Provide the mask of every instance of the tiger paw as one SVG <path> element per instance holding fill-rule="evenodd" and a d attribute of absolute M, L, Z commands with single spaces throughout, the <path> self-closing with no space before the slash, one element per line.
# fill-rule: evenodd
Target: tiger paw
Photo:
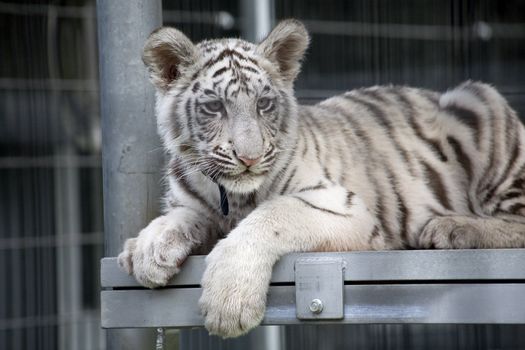
<path fill-rule="evenodd" d="M 140 232 L 137 238 L 128 239 L 125 244 L 123 252 L 118 257 L 118 263 L 128 274 L 132 274 L 140 284 L 150 288 L 153 288 L 166 285 L 170 278 L 180 271 L 179 267 L 189 254 L 194 243 L 185 232 L 187 229 L 186 225 L 178 223 L 175 218 L 168 216 L 160 216 L 152 221 L 149 225 Z"/>
<path fill-rule="evenodd" d="M 211 334 L 227 338 L 240 336 L 260 324 L 264 316 L 269 277 L 271 273 L 271 264 L 265 264 L 257 254 L 250 254 L 247 249 L 231 244 L 225 239 L 219 243 L 206 259 L 207 267 L 201 282 L 203 292 L 199 302 L 200 307 L 205 320 L 205 326 Z"/>
<path fill-rule="evenodd" d="M 477 248 L 479 245 L 479 238 L 482 233 L 479 227 L 475 226 L 465 217 L 445 216 L 443 217 L 436 217 L 429 221 L 425 227 L 424 227 L 419 239 L 419 245 L 424 248 L 453 249 L 462 249 Z"/>

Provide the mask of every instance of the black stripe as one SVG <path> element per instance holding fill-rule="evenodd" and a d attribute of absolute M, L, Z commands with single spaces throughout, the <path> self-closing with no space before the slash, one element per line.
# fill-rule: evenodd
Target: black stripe
<path fill-rule="evenodd" d="M 260 74 L 260 72 L 256 69 L 252 67 L 244 65 L 238 65 L 238 66 L 241 70 L 245 70 L 253 73 Z"/>
<path fill-rule="evenodd" d="M 221 75 L 227 71 L 228 71 L 229 67 L 224 67 L 217 70 L 217 71 L 213 73 L 212 78 L 214 78 Z"/>
<path fill-rule="evenodd" d="M 396 150 L 401 156 L 407 165 L 410 173 L 414 175 L 410 166 L 410 158 L 407 151 L 403 148 L 395 136 L 393 132 L 394 127 L 382 108 L 375 104 L 355 96 L 345 94 L 344 97 L 352 101 L 365 106 L 372 114 L 377 123 L 383 126 L 393 145 Z M 447 161 L 447 158 L 441 149 L 439 142 L 432 140 L 428 140 L 433 148 L 440 157 L 442 161 Z M 385 97 L 381 95 L 376 91 L 362 90 L 361 92 L 371 97 L 378 99 L 381 103 L 385 103 Z"/>
<path fill-rule="evenodd" d="M 236 98 L 241 90 L 242 89 L 243 89 L 242 85 L 238 85 L 240 86 L 234 91 L 230 94 L 230 96 Z M 224 93 L 227 94 L 227 91 Z M 246 89 L 245 91 L 247 91 Z"/>
<path fill-rule="evenodd" d="M 326 186 L 324 185 L 320 182 L 318 185 L 305 187 L 298 190 L 297 192 L 303 192 L 317 190 L 326 189 Z"/>
<path fill-rule="evenodd" d="M 272 178 L 271 182 L 278 181 L 280 181 L 275 185 L 280 184 L 280 183 L 282 179 L 285 175 L 292 164 L 297 150 L 298 138 L 295 138 L 295 142 L 287 158 L 283 160 L 284 167 L 280 168 L 277 172 L 275 172 Z M 282 148 L 279 139 L 277 142 L 277 148 L 280 149 Z"/>
<path fill-rule="evenodd" d="M 186 193 L 190 196 L 196 199 L 197 201 L 211 212 L 214 213 L 214 212 L 218 213 L 218 209 L 214 209 L 214 208 L 210 206 L 208 202 L 194 190 L 188 182 L 185 176 L 181 164 L 177 161 L 171 162 L 171 169 L 170 173 L 177 178 L 177 182 Z"/>
<path fill-rule="evenodd" d="M 252 207 L 256 206 L 257 202 L 257 193 L 255 192 L 251 192 L 251 193 L 247 195 L 245 203 L 245 205 Z"/>
<path fill-rule="evenodd" d="M 525 193 L 521 191 L 516 190 L 512 190 L 504 194 L 501 198 L 502 202 L 503 201 L 519 197 L 524 195 Z"/>
<path fill-rule="evenodd" d="M 297 168 L 294 168 L 290 174 L 281 191 L 280 192 L 281 195 L 285 194 L 288 189 L 289 186 L 292 179 L 295 175 L 297 170 Z"/>
<path fill-rule="evenodd" d="M 228 155 L 224 153 L 217 151 L 219 150 L 214 150 L 214 154 L 215 154 L 228 160 L 230 160 L 233 158 Z"/>
<path fill-rule="evenodd" d="M 316 134 L 314 130 L 322 131 L 320 124 L 318 124 L 310 110 L 305 109 L 305 117 L 308 117 L 311 122 L 314 126 L 314 128 L 308 128 L 314 141 L 317 157 L 318 162 L 322 169 L 324 175 L 329 181 L 333 181 L 332 177 L 328 171 L 328 170 L 324 164 L 321 160 L 320 149 L 318 140 Z M 329 142 L 330 138 L 329 137 L 325 137 L 324 141 Z M 328 153 L 328 144 L 326 147 Z"/>
<path fill-rule="evenodd" d="M 200 141 L 205 141 L 205 136 L 203 135 L 202 130 L 203 129 L 198 130 L 202 132 L 199 132 L 196 135 Z"/>
<path fill-rule="evenodd" d="M 511 188 L 523 189 L 525 188 L 524 183 L 525 185 L 525 179 L 519 178 L 515 180 L 514 180 L 511 186 Z M 523 166 L 518 173 L 518 175 L 521 175 L 522 170 L 523 172 Z M 524 166 L 525 168 L 525 165 Z"/>
<path fill-rule="evenodd" d="M 427 210 L 435 217 L 438 217 L 445 216 L 445 214 L 436 209 L 432 207 L 427 206 Z M 422 226 L 426 226 L 426 223 L 425 225 Z M 429 220 L 430 221 L 432 218 Z"/>
<path fill-rule="evenodd" d="M 225 165 L 234 166 L 235 168 L 236 164 L 232 162 L 230 162 L 228 161 L 223 159 L 214 157 L 210 157 L 214 162 Z"/>
<path fill-rule="evenodd" d="M 448 160 L 443 150 L 439 141 L 426 137 L 421 126 L 417 123 L 415 113 L 412 102 L 410 100 L 401 90 L 394 90 L 392 91 L 398 94 L 394 94 L 401 102 L 407 114 L 407 119 L 410 125 L 418 138 L 422 140 L 431 150 L 434 154 L 438 156 L 441 161 L 445 162 Z"/>
<path fill-rule="evenodd" d="M 174 102 L 172 106 L 170 119 L 172 123 L 171 126 L 173 127 L 171 128 L 175 139 L 182 135 L 181 134 L 183 129 L 182 125 L 180 121 L 180 118 L 177 112 L 178 108 L 178 103 Z"/>
<path fill-rule="evenodd" d="M 204 136 L 207 143 L 212 143 L 217 135 L 217 134 L 216 130 L 213 134 L 213 132 L 206 132 L 206 130 L 204 130 L 205 135 L 202 136 Z"/>
<path fill-rule="evenodd" d="M 192 92 L 195 93 L 199 90 L 200 86 L 200 84 L 201 83 L 197 82 L 193 85 L 192 90 Z"/>
<path fill-rule="evenodd" d="M 217 95 L 215 91 L 214 90 L 206 89 L 203 91 L 205 95 L 212 97 L 217 97 Z"/>
<path fill-rule="evenodd" d="M 195 133 L 191 117 L 191 101 L 192 100 L 188 99 L 185 104 L 185 109 L 187 121 L 187 125 L 190 133 L 190 136 L 193 140 L 195 137 Z"/>
<path fill-rule="evenodd" d="M 488 200 L 493 197 L 495 193 L 504 182 L 508 179 L 510 172 L 514 167 L 520 154 L 520 149 L 519 144 L 517 141 L 514 148 L 511 156 L 508 161 L 505 169 L 504 172 L 498 182 L 493 186 L 492 186 L 490 190 L 485 197 L 485 200 Z"/>
<path fill-rule="evenodd" d="M 467 82 L 459 87 L 460 90 L 464 90 L 468 91 L 478 98 L 482 103 L 487 104 L 489 102 L 485 94 L 488 90 L 486 85 L 482 83 L 472 82 Z"/>
<path fill-rule="evenodd" d="M 391 139 L 393 144 L 396 149 L 400 154 L 406 164 L 410 174 L 415 177 L 416 175 L 412 165 L 411 158 L 408 153 L 406 149 L 401 146 L 403 145 L 399 143 L 395 135 L 391 134 Z M 378 90 L 363 90 L 362 92 L 367 95 L 381 102 L 379 103 L 393 105 L 384 94 L 380 94 Z M 381 115 L 382 118 L 387 118 L 384 112 L 381 108 L 377 107 L 382 114 Z M 388 127 L 392 128 L 392 124 L 390 122 Z"/>
<path fill-rule="evenodd" d="M 376 122 L 384 127 L 389 135 L 389 137 L 392 129 L 392 126 L 390 122 L 386 117 L 381 109 L 376 106 L 375 104 L 353 95 L 343 94 L 344 98 L 357 104 L 359 104 L 365 107 L 370 111 Z"/>
<path fill-rule="evenodd" d="M 508 178 L 512 169 L 514 169 L 517 162 L 521 154 L 521 141 L 519 137 L 520 133 L 519 131 L 522 129 L 522 125 L 518 124 L 511 114 L 509 107 L 506 107 L 507 113 L 507 123 L 508 128 L 507 133 L 512 132 L 512 151 L 505 168 L 500 178 L 497 182 L 486 195 L 485 199 L 489 199 L 492 198 L 495 192 Z"/>
<path fill-rule="evenodd" d="M 294 198 L 295 198 L 300 201 L 307 206 L 313 209 L 314 209 L 327 213 L 338 216 L 347 217 L 351 217 L 351 215 L 339 213 L 333 211 L 328 209 L 319 207 L 299 197 L 294 196 Z"/>
<path fill-rule="evenodd" d="M 351 191 L 348 191 L 346 196 L 346 200 L 345 204 L 347 207 L 351 207 L 352 205 L 352 201 L 355 195 L 355 193 Z"/>
<path fill-rule="evenodd" d="M 319 144 L 316 137 L 311 124 L 305 119 L 303 119 L 308 125 L 307 130 L 310 134 L 314 143 L 315 153 L 315 157 L 319 163 L 320 165 L 320 149 Z"/>
<path fill-rule="evenodd" d="M 237 58 L 241 60 L 242 61 L 248 61 L 252 63 L 256 66 L 259 67 L 257 61 L 250 57 L 245 56 L 242 54 L 236 51 L 229 48 L 227 48 L 222 51 L 215 57 L 208 60 L 202 67 L 198 72 L 196 72 L 192 78 L 192 80 L 196 78 L 200 73 L 201 71 L 210 67 L 217 63 L 223 59 L 227 56 L 232 56 Z"/>
<path fill-rule="evenodd" d="M 488 120 L 490 124 L 488 129 L 490 130 L 489 137 L 490 146 L 488 151 L 489 159 L 488 165 L 483 175 L 477 190 L 481 192 L 488 190 L 495 177 L 499 167 L 496 166 L 496 162 L 500 160 L 496 156 L 496 150 L 500 149 L 502 141 L 498 139 L 501 133 L 496 134 L 496 123 L 502 119 L 496 116 L 493 109 L 492 109 L 488 99 L 485 94 L 486 90 L 482 84 L 470 83 L 462 86 L 461 88 L 471 92 L 480 102 L 480 104 L 489 112 Z"/>
<path fill-rule="evenodd" d="M 353 149 L 353 151 L 358 153 L 359 151 L 356 146 L 355 131 L 351 122 L 347 113 L 337 106 L 323 106 L 317 105 L 316 108 L 321 108 L 333 115 L 333 122 L 337 123 L 337 128 L 340 139 L 335 140 L 337 155 L 342 162 L 338 182 L 344 184 L 346 180 L 347 171 L 349 171 L 348 164 L 348 158 L 344 152 L 347 152 Z M 349 138 L 352 146 L 349 145 L 348 140 Z M 330 134 L 327 138 L 331 138 Z"/>
<path fill-rule="evenodd" d="M 186 100 L 185 105 L 186 118 L 189 120 L 192 114 L 191 113 L 191 99 L 187 99 L 189 100 Z"/>
<path fill-rule="evenodd" d="M 268 158 L 263 158 L 263 161 L 259 164 L 262 165 L 263 165 L 271 163 L 275 158 L 277 153 L 274 153 L 268 156 L 264 155 Z"/>
<path fill-rule="evenodd" d="M 432 104 L 436 106 L 440 105 L 439 104 L 439 98 L 440 94 L 434 91 L 432 91 L 424 89 L 416 89 L 416 93 L 421 96 L 425 98 Z"/>
<path fill-rule="evenodd" d="M 372 156 L 379 153 L 375 147 L 371 137 L 367 132 L 354 117 L 353 115 L 337 106 L 327 106 L 325 105 L 321 107 L 329 111 L 340 114 L 345 117 L 349 124 L 351 129 L 361 143 L 364 144 L 363 151 L 368 153 Z M 386 218 L 384 214 L 385 206 L 383 202 L 385 196 L 377 195 L 374 205 L 374 211 L 376 216 L 379 220 L 385 236 L 385 240 L 394 241 L 394 235 L 387 224 Z M 374 175 L 378 172 L 371 172 L 370 169 L 371 163 L 378 161 L 375 159 L 371 159 L 366 165 L 367 178 L 371 181 L 373 188 L 380 189 L 375 193 L 384 193 L 384 188 Z M 384 166 L 385 162 L 379 160 L 378 165 Z"/>
<path fill-rule="evenodd" d="M 299 135 L 302 136 L 301 140 L 303 140 L 304 148 L 302 153 L 302 157 L 304 158 L 309 150 L 308 145 L 307 139 L 305 133 L 304 135 L 304 130 L 301 128 L 299 132 Z"/>
<path fill-rule="evenodd" d="M 425 136 L 420 125 L 413 119 L 409 119 L 409 122 L 413 128 L 416 133 L 417 137 L 424 141 L 434 154 L 437 155 L 439 159 L 443 162 L 449 161 L 443 150 L 439 141 Z"/>
<path fill-rule="evenodd" d="M 471 110 L 455 105 L 447 105 L 444 109 L 450 114 L 456 116 L 458 121 L 466 126 L 472 130 L 474 137 L 476 145 L 480 146 L 481 132 L 481 124 L 482 126 L 481 118 L 478 114 Z"/>
<path fill-rule="evenodd" d="M 509 212 L 513 214 L 516 214 L 520 209 L 525 208 L 525 204 L 521 203 L 515 203 L 509 208 L 507 212 Z"/>
<path fill-rule="evenodd" d="M 369 237 L 368 243 L 371 244 L 374 239 L 380 235 L 379 229 L 376 224 L 370 234 L 370 239 Z"/>
<path fill-rule="evenodd" d="M 238 80 L 237 78 L 233 78 L 229 80 L 225 88 L 225 93 L 224 91 L 225 96 L 228 96 L 228 89 L 232 87 L 234 84 L 238 82 Z M 240 86 L 239 87 L 240 89 Z"/>
<path fill-rule="evenodd" d="M 205 108 L 200 108 L 199 111 L 202 114 L 213 118 L 217 117 L 218 112 L 210 112 Z M 203 122 L 202 122 L 201 125 L 205 123 Z M 207 119 L 209 118 L 204 118 Z"/>
<path fill-rule="evenodd" d="M 398 225 L 401 232 L 400 233 L 403 242 L 408 244 L 408 231 L 409 211 L 407 207 L 404 199 L 401 195 L 397 185 L 394 179 L 393 180 L 394 175 L 390 169 L 388 169 L 390 175 L 389 177 L 391 184 L 392 189 L 396 197 L 396 204 L 399 215 L 395 215 L 398 221 Z"/>
<path fill-rule="evenodd" d="M 472 180 L 473 173 L 472 164 L 470 157 L 465 153 L 461 144 L 456 138 L 452 136 L 448 136 L 447 139 L 448 143 L 450 144 L 454 151 L 458 162 L 464 169 L 466 173 L 468 180 Z"/>
<path fill-rule="evenodd" d="M 388 240 L 393 241 L 394 237 L 393 233 L 390 229 L 389 225 L 388 225 L 386 216 L 384 215 L 385 211 L 385 207 L 383 201 L 384 197 L 380 194 L 378 195 L 379 199 L 376 203 L 375 207 L 377 216 L 386 235 Z M 377 180 L 376 183 L 377 185 Z"/>
<path fill-rule="evenodd" d="M 404 197 L 400 195 L 401 192 L 398 187 L 398 182 L 396 181 L 394 172 L 387 166 L 386 170 L 388 177 L 390 188 L 394 194 L 396 198 L 396 206 L 397 212 L 395 216 L 398 222 L 398 225 L 403 242 L 408 243 L 408 229 L 409 211 L 405 203 Z"/>
<path fill-rule="evenodd" d="M 426 179 L 428 180 L 428 184 L 433 192 L 435 197 L 437 198 L 443 207 L 449 210 L 453 210 L 452 209 L 448 196 L 447 192 L 442 179 L 439 173 L 427 163 L 424 161 L 421 162 L 425 169 L 426 175 Z"/>
<path fill-rule="evenodd" d="M 455 153 L 457 162 L 462 166 L 465 171 L 467 177 L 468 185 L 473 179 L 473 175 L 472 163 L 470 158 L 464 151 L 460 142 L 456 138 L 452 136 L 447 136 L 447 140 L 453 149 Z M 468 190 L 467 195 L 468 206 L 471 213 L 475 213 L 473 205 L 470 194 Z"/>
<path fill-rule="evenodd" d="M 217 81 L 214 81 L 212 87 L 214 90 L 217 89 L 218 85 L 220 85 L 224 80 L 224 78 L 220 78 L 222 79 L 218 79 Z"/>
<path fill-rule="evenodd" d="M 384 90 L 366 88 L 364 89 L 359 89 L 358 91 L 363 94 L 368 96 L 384 104 L 390 104 L 387 97 L 384 94 L 385 90 Z M 380 92 L 380 91 L 384 93 L 380 93 Z"/>
<path fill-rule="evenodd" d="M 343 124 L 342 129 L 345 129 L 358 139 L 361 143 L 356 143 L 354 138 L 352 143 L 357 147 L 362 146 L 361 151 L 371 152 L 374 146 L 371 140 L 371 136 L 363 129 L 359 122 L 354 119 L 352 114 L 348 113 L 348 111 L 343 109 L 338 106 L 319 106 L 326 110 L 326 111 L 330 113 L 334 113 L 343 117 L 342 122 Z M 347 137 L 344 137 L 345 142 Z M 347 149 L 351 149 L 349 146 Z"/>
<path fill-rule="evenodd" d="M 290 102 L 287 95 L 281 96 L 282 100 L 279 106 L 283 108 L 283 112 L 278 115 L 281 119 L 281 121 L 279 127 L 279 131 L 284 134 L 288 133 L 289 126 L 289 121 L 291 117 L 290 114 Z"/>
<path fill-rule="evenodd" d="M 263 155 L 263 159 L 268 156 L 274 151 L 275 147 L 273 144 L 270 144 L 267 152 Z"/>
<path fill-rule="evenodd" d="M 402 240 L 404 243 L 408 243 L 408 230 L 409 214 L 409 210 L 405 203 L 405 201 L 403 198 L 395 188 L 395 190 L 396 196 L 398 200 L 398 209 L 400 213 L 400 217 L 399 219 L 401 223 L 400 227 L 401 229 L 401 236 Z"/>

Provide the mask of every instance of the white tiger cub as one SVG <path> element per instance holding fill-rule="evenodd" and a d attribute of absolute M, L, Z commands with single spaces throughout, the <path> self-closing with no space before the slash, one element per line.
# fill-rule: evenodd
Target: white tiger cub
<path fill-rule="evenodd" d="M 258 325 L 263 318 L 267 291 L 273 264 L 284 254 L 299 251 L 339 251 L 417 248 L 488 248 L 521 247 L 525 246 L 525 136 L 522 124 L 502 96 L 489 85 L 468 82 L 443 94 L 421 89 L 393 86 L 354 90 L 311 106 L 298 106 L 292 88 L 310 39 L 303 25 L 294 19 L 282 22 L 258 45 L 235 39 L 208 40 L 195 45 L 177 29 L 163 27 L 151 34 L 144 49 L 143 58 L 157 91 L 158 129 L 170 158 L 167 178 L 169 183 L 163 215 L 154 220 L 135 238 L 127 240 L 118 262 L 142 284 L 149 287 L 162 286 L 179 271 L 180 265 L 190 253 L 211 251 L 207 257 L 200 306 L 209 332 L 225 337 L 238 336 Z"/>

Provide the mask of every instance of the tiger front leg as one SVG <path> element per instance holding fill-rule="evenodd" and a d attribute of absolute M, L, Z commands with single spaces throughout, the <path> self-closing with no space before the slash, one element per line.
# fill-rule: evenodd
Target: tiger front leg
<path fill-rule="evenodd" d="M 200 304 L 206 327 L 210 333 L 225 337 L 235 337 L 245 333 L 259 324 L 264 316 L 266 298 L 273 265 L 282 255 L 293 252 L 316 251 L 336 251 L 382 249 L 386 247 L 373 217 L 359 197 L 339 186 L 329 188 L 307 191 L 279 197 L 262 204 L 240 223 L 226 238 L 219 242 L 206 259 L 207 266 L 201 282 L 203 289 Z"/>
<path fill-rule="evenodd" d="M 180 266 L 192 250 L 209 240 L 209 224 L 205 218 L 193 209 L 186 207 L 176 207 L 166 214 L 155 219 L 134 238 L 129 239 L 125 242 L 123 251 L 118 255 L 118 263 L 128 274 L 132 274 L 140 284 L 150 288 L 164 286 L 176 274 L 180 271 Z"/>

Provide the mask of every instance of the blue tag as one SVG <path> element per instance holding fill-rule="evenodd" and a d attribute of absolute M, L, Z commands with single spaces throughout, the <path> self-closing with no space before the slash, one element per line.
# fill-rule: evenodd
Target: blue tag
<path fill-rule="evenodd" d="M 224 216 L 227 216 L 229 212 L 229 205 L 227 195 L 225 190 L 223 186 L 221 185 L 217 185 L 219 186 L 220 196 L 220 202 L 221 210 Z"/>

